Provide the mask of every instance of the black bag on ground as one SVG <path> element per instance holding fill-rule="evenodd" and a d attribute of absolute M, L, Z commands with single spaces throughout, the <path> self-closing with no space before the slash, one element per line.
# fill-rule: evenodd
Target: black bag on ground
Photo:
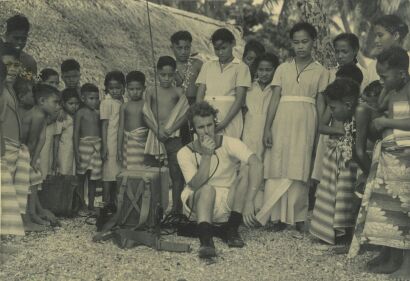
<path fill-rule="evenodd" d="M 78 184 L 78 180 L 76 176 L 69 176 L 59 175 L 57 176 L 49 175 L 43 183 L 42 186 L 42 190 L 38 192 L 39 199 L 43 207 L 44 208 L 49 210 L 57 216 L 68 217 L 72 217 L 76 215 L 82 204 L 82 197 L 79 193 Z"/>

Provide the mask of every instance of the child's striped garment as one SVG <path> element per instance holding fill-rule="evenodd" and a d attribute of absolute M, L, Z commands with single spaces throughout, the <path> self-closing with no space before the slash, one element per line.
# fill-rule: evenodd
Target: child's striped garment
<path fill-rule="evenodd" d="M 123 165 L 125 169 L 130 170 L 134 170 L 139 167 L 143 166 L 145 145 L 147 140 L 148 128 L 141 127 L 129 132 L 124 132 L 123 153 Z"/>
<path fill-rule="evenodd" d="M 80 139 L 79 146 L 79 167 L 77 167 L 77 174 L 83 175 L 89 170 L 91 171 L 90 180 L 99 180 L 103 177 L 101 172 L 102 170 L 101 147 L 101 137 L 88 136 Z"/>
<path fill-rule="evenodd" d="M 3 158 L 5 160 L 6 166 L 12 179 L 12 184 L 15 190 L 21 214 L 25 214 L 26 210 L 27 200 L 27 195 L 31 192 L 29 191 L 30 181 L 30 157 L 28 149 L 26 146 L 8 138 L 4 138 L 5 142 L 5 154 Z"/>
<path fill-rule="evenodd" d="M 12 177 L 7 167 L 7 164 L 3 157 L 0 162 L 1 170 L 1 179 L 0 206 L 1 204 L 0 213 L 1 222 L 0 231 L 0 235 L 16 235 L 23 236 L 25 235 L 24 228 L 21 215 L 20 210 L 17 194 L 12 182 Z"/>

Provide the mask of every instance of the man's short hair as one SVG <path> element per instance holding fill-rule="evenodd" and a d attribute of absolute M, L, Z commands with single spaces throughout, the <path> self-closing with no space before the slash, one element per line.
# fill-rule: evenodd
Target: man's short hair
<path fill-rule="evenodd" d="M 382 51 L 377 57 L 377 62 L 382 64 L 386 63 L 387 64 L 389 68 L 408 71 L 409 65 L 409 57 L 407 51 L 406 52 L 403 48 L 396 46 L 392 47 L 391 47 L 386 50 Z"/>
<path fill-rule="evenodd" d="M 218 111 L 214 108 L 207 102 L 205 101 L 201 101 L 201 102 L 193 104 L 188 110 L 187 115 L 187 117 L 192 127 L 193 125 L 193 120 L 195 116 L 205 117 L 212 116 L 214 120 L 216 120 Z"/>
<path fill-rule="evenodd" d="M 226 28 L 220 28 L 213 33 L 211 37 L 211 41 L 214 45 L 217 41 L 221 41 L 229 43 L 233 43 L 235 40 L 235 38 L 232 32 Z"/>
<path fill-rule="evenodd" d="M 0 49 L 0 56 L 11 56 L 18 60 L 19 60 L 20 56 L 20 52 L 10 43 L 8 42 L 4 42 L 6 43 L 1 44 Z"/>
<path fill-rule="evenodd" d="M 363 79 L 363 74 L 361 70 L 355 64 L 351 63 L 345 65 L 343 65 L 337 70 L 336 74 L 336 78 L 349 78 L 355 81 L 360 85 L 362 83 Z"/>
<path fill-rule="evenodd" d="M 39 75 L 40 79 L 44 82 L 48 80 L 51 76 L 59 76 L 58 72 L 55 70 L 51 68 L 46 68 L 42 70 L 41 71 Z"/>
<path fill-rule="evenodd" d="M 4 82 L 7 76 L 7 68 L 5 64 L 0 60 L 0 82 Z"/>
<path fill-rule="evenodd" d="M 13 31 L 23 31 L 27 33 L 29 32 L 30 28 L 30 24 L 28 20 L 24 15 L 19 15 L 19 14 L 9 18 L 6 22 L 6 34 L 8 34 Z"/>
<path fill-rule="evenodd" d="M 47 98 L 53 95 L 59 96 L 59 90 L 54 87 L 49 85 L 43 84 L 36 84 L 33 89 L 35 102 L 37 105 L 40 99 L 41 98 Z"/>
<path fill-rule="evenodd" d="M 110 81 L 116 81 L 125 86 L 125 78 L 124 74 L 121 71 L 115 70 L 107 73 L 105 77 L 104 84 L 105 88 L 107 88 Z"/>
<path fill-rule="evenodd" d="M 132 71 L 128 73 L 126 77 L 126 82 L 127 84 L 134 81 L 139 82 L 143 85 L 145 85 L 146 79 L 145 75 L 142 72 L 138 71 Z"/>
<path fill-rule="evenodd" d="M 373 23 L 374 27 L 376 25 L 382 26 L 385 29 L 390 33 L 393 34 L 397 31 L 400 37 L 400 40 L 403 40 L 407 35 L 409 31 L 408 25 L 399 17 L 395 15 L 383 15 L 375 20 Z"/>
<path fill-rule="evenodd" d="M 68 60 L 64 60 L 61 65 L 61 73 L 66 72 L 74 70 L 76 71 L 80 71 L 80 64 L 74 59 L 66 59 Z"/>
<path fill-rule="evenodd" d="M 180 40 L 181 41 L 187 41 L 191 43 L 192 43 L 192 36 L 189 31 L 183 30 L 181 31 L 175 32 L 171 37 L 170 39 L 172 44 L 178 44 Z"/>
<path fill-rule="evenodd" d="M 166 66 L 171 66 L 175 71 L 176 69 L 176 63 L 175 59 L 169 56 L 161 56 L 158 60 L 157 65 L 157 69 L 161 69 Z"/>
<path fill-rule="evenodd" d="M 359 84 L 355 81 L 349 78 L 339 78 L 341 79 L 336 79 L 335 81 L 328 85 L 325 91 L 325 97 L 331 100 L 345 101 L 349 101 L 353 102 L 353 105 L 357 105 L 360 92 L 360 88 Z"/>
<path fill-rule="evenodd" d="M 62 100 L 63 102 L 67 102 L 69 99 L 74 98 L 78 98 L 76 99 L 80 100 L 78 94 L 77 90 L 73 88 L 67 88 L 62 91 Z"/>
<path fill-rule="evenodd" d="M 86 93 L 91 92 L 95 92 L 99 93 L 99 90 L 97 86 L 91 83 L 86 83 L 83 85 L 82 86 L 80 90 L 82 96 L 83 95 Z"/>

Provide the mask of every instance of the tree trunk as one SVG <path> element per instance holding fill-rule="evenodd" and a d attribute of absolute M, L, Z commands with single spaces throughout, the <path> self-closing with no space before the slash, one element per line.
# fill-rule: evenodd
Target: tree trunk
<path fill-rule="evenodd" d="M 318 35 L 314 48 L 314 58 L 327 68 L 336 67 L 336 61 L 329 28 L 329 21 L 327 16 L 324 10 L 322 5 L 321 0 L 302 0 L 301 3 L 301 8 L 302 20 L 310 23 L 317 29 Z"/>

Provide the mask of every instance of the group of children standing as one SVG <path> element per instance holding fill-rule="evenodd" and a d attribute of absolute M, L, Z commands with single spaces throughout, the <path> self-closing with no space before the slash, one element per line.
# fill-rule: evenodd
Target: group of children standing
<path fill-rule="evenodd" d="M 167 163 L 172 181 L 173 213 L 182 212 L 181 192 L 185 184 L 176 156 L 177 152 L 194 137 L 185 115 L 190 105 L 203 100 L 207 101 L 218 110 L 217 132 L 240 139 L 264 162 L 265 185 L 261 188 L 263 202 L 255 211 L 257 220 L 263 225 L 272 220 L 275 229 L 280 230 L 290 224 L 303 231 L 308 212 L 309 187 L 313 181 L 318 184 L 310 231 L 312 235 L 330 244 L 335 244 L 338 237 L 351 232 L 355 225 L 358 210 L 354 203 L 359 167 L 362 181 L 370 177 L 363 196 L 369 203 L 376 180 L 372 174 L 371 152 L 375 142 L 391 131 L 399 147 L 376 163 L 386 162 L 382 171 L 376 169 L 374 173 L 389 173 L 390 161 L 403 161 L 401 169 L 408 169 L 405 147 L 408 143 L 409 95 L 408 54 L 399 47 L 408 32 L 407 26 L 400 18 L 390 15 L 381 17 L 374 24 L 377 61 L 365 68 L 358 63 L 359 41 L 355 34 L 344 33 L 337 36 L 333 41 L 338 67 L 329 71 L 312 57 L 313 44 L 317 34 L 315 28 L 307 23 L 298 23 L 289 31 L 295 57 L 281 64 L 274 54 L 267 52 L 259 42 L 250 41 L 246 44 L 242 61 L 231 54 L 236 40 L 228 29 L 222 28 L 214 32 L 211 38 L 217 59 L 203 63 L 191 55 L 192 35 L 186 31 L 178 31 L 170 38 L 175 58 L 163 55 L 158 59 L 156 71 L 158 85 L 146 87 L 145 74 L 135 70 L 125 75 L 119 71 L 111 71 L 105 76 L 103 96 L 96 85 L 88 83 L 80 85 L 81 72 L 79 63 L 71 58 L 61 63 L 61 77 L 66 87 L 62 92 L 58 91 L 59 75 L 55 70 L 47 68 L 40 72 L 38 83 L 34 84 L 31 74 L 36 75 L 37 68 L 33 59 L 23 51 L 30 25 L 25 17 L 18 15 L 7 20 L 6 42 L 1 47 L 0 77 L 5 78 L 2 97 L 2 234 L 24 234 L 18 214 L 22 213 L 27 230 L 36 230 L 49 223 L 57 223 L 55 217 L 41 206 L 36 194 L 46 176 L 51 174 L 78 175 L 82 187 L 88 181 L 88 210 L 93 211 L 96 187 L 99 181 L 103 181 L 103 200 L 105 204 L 115 204 L 116 190 L 116 177 L 122 169 L 130 170 L 143 164 L 160 165 Z M 386 204 L 387 213 L 394 211 L 392 224 L 397 225 L 400 243 L 385 242 L 384 237 L 372 238 L 372 231 L 355 230 L 358 236 L 355 246 L 367 241 L 404 253 L 399 260 L 391 260 L 393 250 L 389 250 L 381 259 L 389 263 L 389 268 L 377 262 L 370 267 L 376 272 L 402 274 L 410 260 L 408 239 L 410 222 L 408 204 L 410 179 L 395 169 L 398 179 L 383 179 L 391 185 L 397 180 L 404 184 L 393 191 L 396 195 Z M 364 224 L 368 212 L 377 217 L 377 211 L 362 204 L 358 223 Z M 393 211 L 387 208 L 395 197 L 400 202 Z M 378 156 L 383 154 L 386 143 L 381 142 Z M 383 204 L 383 200 L 376 196 L 377 204 Z M 13 190 L 16 201 L 12 204 Z"/>

